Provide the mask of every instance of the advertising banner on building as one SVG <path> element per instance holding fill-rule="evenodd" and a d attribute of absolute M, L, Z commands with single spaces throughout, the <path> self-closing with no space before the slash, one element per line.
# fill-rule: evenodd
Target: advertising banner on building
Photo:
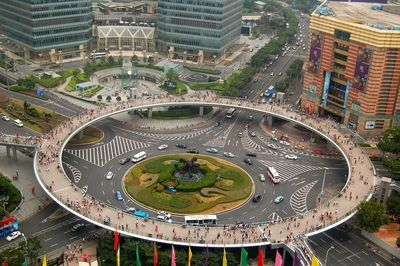
<path fill-rule="evenodd" d="M 318 73 L 320 68 L 322 49 L 323 35 L 312 33 L 311 37 L 310 50 L 308 66 L 308 71 L 314 74 Z"/>
<path fill-rule="evenodd" d="M 374 129 L 375 127 L 375 121 L 366 121 L 365 125 L 365 129 Z"/>
<path fill-rule="evenodd" d="M 327 98 L 327 96 L 329 89 L 331 74 L 331 72 L 326 72 L 324 82 L 323 92 L 322 97 L 322 106 L 326 106 Z"/>
<path fill-rule="evenodd" d="M 369 68 L 370 61 L 372 53 L 372 50 L 367 48 L 359 48 L 359 49 L 356 61 L 353 86 L 354 87 L 359 90 L 364 90 L 366 87 L 368 78 Z"/>

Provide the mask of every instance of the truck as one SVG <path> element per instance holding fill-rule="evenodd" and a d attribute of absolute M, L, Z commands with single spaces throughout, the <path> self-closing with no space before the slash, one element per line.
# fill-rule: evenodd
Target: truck
<path fill-rule="evenodd" d="M 272 97 L 273 94 L 276 93 L 276 88 L 275 90 L 274 86 L 269 86 L 265 91 L 265 95 L 267 98 Z"/>

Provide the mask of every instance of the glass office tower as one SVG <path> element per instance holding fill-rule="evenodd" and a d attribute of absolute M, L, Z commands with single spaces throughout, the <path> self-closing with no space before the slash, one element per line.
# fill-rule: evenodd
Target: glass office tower
<path fill-rule="evenodd" d="M 9 40 L 15 44 L 16 52 L 22 53 L 25 58 L 37 59 L 37 57 L 48 58 L 53 61 L 57 56 L 57 59 L 81 56 L 91 39 L 92 15 L 92 7 L 91 0 L 0 0 L 0 17 L 5 34 Z"/>
<path fill-rule="evenodd" d="M 163 52 L 174 50 L 178 55 L 184 53 L 189 56 L 196 56 L 200 53 L 204 53 L 204 57 L 220 56 L 224 53 L 226 49 L 239 39 L 240 35 L 241 20 L 243 5 L 243 0 L 158 0 L 158 37 L 159 49 Z"/>

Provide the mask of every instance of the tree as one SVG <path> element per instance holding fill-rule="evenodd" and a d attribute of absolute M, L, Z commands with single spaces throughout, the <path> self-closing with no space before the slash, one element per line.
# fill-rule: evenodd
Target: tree
<path fill-rule="evenodd" d="M 118 65 L 121 66 L 122 66 L 123 62 L 123 58 L 120 56 L 119 55 L 117 62 Z"/>
<path fill-rule="evenodd" d="M 176 80 L 177 78 L 177 76 L 174 70 L 172 69 L 173 68 L 169 69 L 166 75 L 167 78 L 169 82 L 172 82 Z"/>
<path fill-rule="evenodd" d="M 397 248 L 398 247 L 400 247 L 400 237 L 398 237 L 396 241 Z"/>
<path fill-rule="evenodd" d="M 109 102 L 110 102 L 112 98 L 109 94 L 106 98 L 106 101 Z"/>
<path fill-rule="evenodd" d="M 384 152 L 387 152 L 394 153 L 398 156 L 400 152 L 400 126 L 395 126 L 397 127 L 393 127 L 386 130 L 383 137 L 379 142 L 378 144 L 378 148 Z"/>
<path fill-rule="evenodd" d="M 137 64 L 139 61 L 139 59 L 137 55 L 135 53 L 131 58 L 132 65 L 133 64 Z"/>
<path fill-rule="evenodd" d="M 27 254 L 25 255 L 27 256 L 29 261 L 36 261 L 38 257 L 39 253 L 39 249 L 43 248 L 42 247 L 40 241 L 37 237 L 33 237 L 29 236 L 26 238 L 27 242 L 26 244 L 25 241 L 21 241 L 19 244 L 19 248 L 23 250 L 23 254 Z"/>
<path fill-rule="evenodd" d="M 116 99 L 119 103 L 121 100 L 122 100 L 120 96 L 117 96 Z"/>
<path fill-rule="evenodd" d="M 102 95 L 98 95 L 97 97 L 98 101 L 101 101 L 103 99 Z"/>
<path fill-rule="evenodd" d="M 148 64 L 152 65 L 153 63 L 154 65 L 154 58 L 153 57 L 149 57 L 148 60 Z"/>
<path fill-rule="evenodd" d="M 26 101 L 24 101 L 23 105 L 24 113 L 27 114 L 28 109 L 30 106 L 30 104 Z"/>
<path fill-rule="evenodd" d="M 385 212 L 384 205 L 374 200 L 369 201 L 365 201 L 360 204 L 357 209 L 357 213 L 355 214 L 355 218 L 358 225 L 363 229 L 367 231 L 372 233 L 378 231 L 381 226 L 389 222 L 389 220 Z"/>
<path fill-rule="evenodd" d="M 113 56 L 109 56 L 107 60 L 108 60 L 108 65 L 112 66 L 113 65 L 115 64 L 115 60 L 114 60 Z"/>
<path fill-rule="evenodd" d="M 396 217 L 396 220 L 400 220 L 400 195 L 397 191 L 393 190 L 390 195 L 387 201 L 387 203 L 386 205 L 388 214 L 393 215 Z"/>

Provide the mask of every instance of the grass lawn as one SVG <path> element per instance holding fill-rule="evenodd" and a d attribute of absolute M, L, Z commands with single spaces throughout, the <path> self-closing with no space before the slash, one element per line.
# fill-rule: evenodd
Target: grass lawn
<path fill-rule="evenodd" d="M 187 93 L 187 89 L 184 83 L 179 81 L 176 82 L 176 86 L 175 88 L 171 88 L 165 85 L 160 85 L 160 88 L 163 89 L 169 93 L 175 95 L 182 95 Z"/>
<path fill-rule="evenodd" d="M 188 82 L 188 85 L 191 89 L 196 90 L 209 90 L 222 91 L 224 86 L 217 81 L 213 81 L 215 82 L 201 83 Z"/>
<path fill-rule="evenodd" d="M 103 87 L 99 85 L 95 87 L 84 91 L 79 94 L 81 96 L 90 98 L 91 97 L 97 93 L 97 92 L 101 91 L 104 87 Z"/>
<path fill-rule="evenodd" d="M 78 74 L 72 78 L 71 79 L 67 86 L 66 86 L 65 90 L 69 92 L 74 91 L 76 87 L 77 81 L 80 81 L 78 80 L 85 82 L 89 81 L 91 79 L 84 73 L 80 73 Z"/>
<path fill-rule="evenodd" d="M 186 68 L 192 71 L 193 72 L 206 73 L 204 74 L 218 75 L 222 73 L 220 71 L 216 69 L 200 67 L 192 66 L 183 66 Z"/>
<path fill-rule="evenodd" d="M 85 128 L 84 127 L 82 138 L 79 137 L 79 133 L 72 138 L 69 142 L 68 144 L 75 145 L 79 145 L 93 143 L 101 140 L 104 136 L 104 132 L 101 130 L 93 126 L 89 126 Z"/>

